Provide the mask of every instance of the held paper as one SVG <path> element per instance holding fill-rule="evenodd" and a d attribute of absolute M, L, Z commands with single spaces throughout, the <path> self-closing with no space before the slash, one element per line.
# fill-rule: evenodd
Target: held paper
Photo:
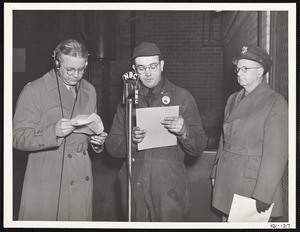
<path fill-rule="evenodd" d="M 82 133 L 90 135 L 99 134 L 104 131 L 104 127 L 101 119 L 97 114 L 93 113 L 89 115 L 78 115 L 70 121 L 76 122 L 77 124 L 73 125 L 77 128 L 74 131 L 74 133 Z"/>
<path fill-rule="evenodd" d="M 274 203 L 272 204 L 268 210 L 264 212 L 258 213 L 256 207 L 256 200 L 254 199 L 238 195 L 239 194 L 234 194 L 234 195 L 230 211 L 229 213 L 228 222 L 268 222 L 269 219 L 274 205 Z"/>
<path fill-rule="evenodd" d="M 179 106 L 169 106 L 167 107 L 156 107 L 140 108 L 136 109 L 136 116 L 137 126 L 141 128 L 146 130 L 146 134 L 145 137 L 141 143 L 138 143 L 138 150 L 143 150 L 153 148 L 169 146 L 176 145 L 177 143 L 177 139 L 175 135 L 170 133 L 167 129 L 165 129 L 161 123 L 165 117 L 172 116 L 179 116 Z"/>

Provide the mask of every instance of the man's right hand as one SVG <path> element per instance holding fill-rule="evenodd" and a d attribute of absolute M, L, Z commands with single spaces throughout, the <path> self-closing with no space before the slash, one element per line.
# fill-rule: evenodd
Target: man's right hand
<path fill-rule="evenodd" d="M 73 122 L 69 119 L 63 118 L 57 122 L 55 128 L 56 136 L 59 137 L 64 137 L 71 133 L 76 128 L 72 125 L 77 124 Z"/>
<path fill-rule="evenodd" d="M 137 144 L 138 143 L 142 142 L 145 136 L 146 132 L 146 130 L 143 130 L 138 127 L 133 127 L 132 132 L 132 141 Z"/>

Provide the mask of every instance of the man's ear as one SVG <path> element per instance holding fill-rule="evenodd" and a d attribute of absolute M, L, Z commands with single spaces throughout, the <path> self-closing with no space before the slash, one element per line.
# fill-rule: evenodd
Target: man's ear
<path fill-rule="evenodd" d="M 161 71 L 163 71 L 164 64 L 164 60 L 162 60 L 160 61 Z"/>
<path fill-rule="evenodd" d="M 262 67 L 260 67 L 257 72 L 257 75 L 258 77 L 263 76 L 264 72 L 264 68 Z"/>
<path fill-rule="evenodd" d="M 135 65 L 132 65 L 133 70 L 136 72 Z"/>

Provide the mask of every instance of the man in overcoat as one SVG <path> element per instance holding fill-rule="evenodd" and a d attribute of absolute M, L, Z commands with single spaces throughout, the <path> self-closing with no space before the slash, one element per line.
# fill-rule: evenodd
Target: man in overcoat
<path fill-rule="evenodd" d="M 235 60 L 237 77 L 239 84 L 243 87 L 241 91 L 233 94 L 229 97 L 225 110 L 223 129 L 211 177 L 214 186 L 212 204 L 215 208 L 221 211 L 227 219 L 230 210 L 234 194 L 256 199 L 256 208 L 259 213 L 264 212 L 268 209 L 273 202 L 275 204 L 270 217 L 278 217 L 282 216 L 282 195 L 281 180 L 287 163 L 288 153 L 288 108 L 286 100 L 279 94 L 272 90 L 266 81 L 264 76 L 270 69 L 272 62 L 270 55 L 260 47 L 251 45 L 243 47 L 239 57 Z"/>
<path fill-rule="evenodd" d="M 19 213 L 19 220 L 34 220 L 53 221 L 58 220 L 62 221 L 75 220 L 81 221 L 92 220 L 92 206 L 93 182 L 91 162 L 88 152 L 88 143 L 91 142 L 94 151 L 98 153 L 103 150 L 103 144 L 107 135 L 104 131 L 99 135 L 90 135 L 79 133 L 73 133 L 75 128 L 71 119 L 79 114 L 88 115 L 97 112 L 96 103 L 96 93 L 94 87 L 87 81 L 82 78 L 87 65 L 88 57 L 88 52 L 85 46 L 76 40 L 67 40 L 60 43 L 56 48 L 53 55 L 55 67 L 42 77 L 26 85 L 19 96 L 13 121 L 13 146 L 17 149 L 30 152 L 28 159 L 24 180 Z"/>

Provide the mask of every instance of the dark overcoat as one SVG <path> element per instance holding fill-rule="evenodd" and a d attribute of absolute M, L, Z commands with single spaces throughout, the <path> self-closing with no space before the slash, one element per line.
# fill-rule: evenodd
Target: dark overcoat
<path fill-rule="evenodd" d="M 244 98 L 244 89 L 230 96 L 226 107 L 222 134 L 218 151 L 216 156 L 215 163 L 211 177 L 215 179 L 212 205 L 216 208 L 224 213 L 228 214 L 232 203 L 233 194 L 238 194 L 247 197 L 251 197 L 270 204 L 275 203 L 271 216 L 282 216 L 282 196 L 281 181 L 287 161 L 288 153 L 288 112 L 287 103 L 283 97 L 270 88 L 270 87 L 264 80 L 250 93 Z"/>

